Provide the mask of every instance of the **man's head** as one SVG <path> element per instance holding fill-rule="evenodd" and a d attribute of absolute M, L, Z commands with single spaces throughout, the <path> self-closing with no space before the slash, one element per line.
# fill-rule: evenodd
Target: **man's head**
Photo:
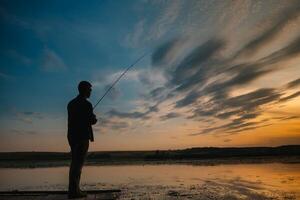
<path fill-rule="evenodd" d="M 79 94 L 87 98 L 89 98 L 91 94 L 92 88 L 91 90 L 92 85 L 87 81 L 82 81 L 78 84 L 78 88 Z"/>

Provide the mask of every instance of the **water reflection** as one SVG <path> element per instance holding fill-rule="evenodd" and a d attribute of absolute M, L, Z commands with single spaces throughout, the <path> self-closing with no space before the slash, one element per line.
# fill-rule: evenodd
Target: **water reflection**
<path fill-rule="evenodd" d="M 283 198 L 287 197 L 291 199 L 300 198 L 300 164 L 238 164 L 234 165 L 201 166 L 185 165 L 139 165 L 117 166 L 87 166 L 83 168 L 82 181 L 85 189 L 95 189 L 118 188 L 126 189 L 126 195 L 149 194 L 151 198 L 157 195 L 180 195 L 193 197 L 209 195 L 214 195 L 231 198 L 237 198 L 246 197 L 250 199 L 261 199 L 264 197 L 277 198 Z M 68 177 L 68 167 L 58 167 L 56 168 L 14 169 L 0 169 L 0 190 L 9 190 L 16 189 L 23 190 L 66 189 Z"/>

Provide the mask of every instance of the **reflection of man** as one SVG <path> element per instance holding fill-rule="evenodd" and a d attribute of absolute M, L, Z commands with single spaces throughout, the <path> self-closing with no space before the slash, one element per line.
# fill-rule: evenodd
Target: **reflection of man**
<path fill-rule="evenodd" d="M 88 195 L 85 192 L 81 191 L 79 186 L 82 167 L 89 147 L 89 140 L 94 141 L 92 127 L 97 121 L 96 117 L 93 112 L 93 108 L 91 103 L 86 99 L 90 97 L 92 85 L 86 81 L 81 81 L 78 86 L 79 94 L 77 97 L 70 101 L 67 108 L 68 110 L 68 140 L 71 150 L 72 159 L 69 172 L 69 186 L 68 197 L 73 198 L 84 197 Z"/>

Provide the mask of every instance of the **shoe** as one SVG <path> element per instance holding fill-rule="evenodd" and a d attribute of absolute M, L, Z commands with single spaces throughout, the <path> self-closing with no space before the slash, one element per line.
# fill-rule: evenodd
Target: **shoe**
<path fill-rule="evenodd" d="M 68 194 L 68 199 L 73 199 L 87 197 L 87 193 L 83 191 L 78 191 L 80 192 Z"/>
<path fill-rule="evenodd" d="M 87 192 L 80 190 L 79 189 L 79 194 L 86 197 L 87 196 Z"/>

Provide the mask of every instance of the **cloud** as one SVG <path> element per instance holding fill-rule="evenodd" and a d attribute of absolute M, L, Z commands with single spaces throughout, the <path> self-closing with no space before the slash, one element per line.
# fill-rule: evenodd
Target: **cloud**
<path fill-rule="evenodd" d="M 13 133 L 23 135 L 24 134 L 31 135 L 35 135 L 38 133 L 36 131 L 30 130 L 24 130 L 14 129 L 9 130 Z"/>
<path fill-rule="evenodd" d="M 212 117 L 222 119 L 233 117 L 239 117 L 234 119 L 230 122 L 226 124 L 221 126 L 213 127 L 202 130 L 199 134 L 205 134 L 210 133 L 214 131 L 222 130 L 233 133 L 234 132 L 249 130 L 257 128 L 265 121 L 257 122 L 249 122 L 249 120 L 254 119 L 258 116 L 263 112 L 261 108 L 266 104 L 275 103 L 280 99 L 281 93 L 274 89 L 266 88 L 262 88 L 249 93 L 233 97 L 228 97 L 224 99 L 212 102 L 211 106 L 207 106 L 199 107 L 193 111 L 193 116 L 189 118 L 193 118 Z M 197 135 L 196 133 L 192 135 Z"/>
<path fill-rule="evenodd" d="M 197 133 L 189 134 L 191 136 L 195 136 L 203 134 L 208 134 L 213 133 L 216 131 L 222 131 L 222 133 L 239 133 L 243 131 L 256 129 L 262 127 L 267 126 L 265 125 L 261 125 L 265 122 L 264 121 L 254 122 L 247 122 L 243 120 L 239 119 L 234 119 L 234 120 L 230 122 L 223 125 L 204 129 L 201 131 Z"/>
<path fill-rule="evenodd" d="M 175 85 L 177 86 L 177 90 L 186 89 L 191 86 L 202 81 L 205 77 L 209 70 L 209 66 L 202 64 L 212 59 L 212 57 L 218 53 L 225 45 L 223 41 L 219 39 L 210 39 L 196 47 L 185 56 L 178 64 L 173 67 L 173 69 L 169 69 L 167 76 L 171 78 L 168 84 Z M 156 48 L 152 55 L 152 65 L 155 67 L 160 65 L 164 65 L 164 71 L 167 64 L 169 64 L 173 58 L 172 57 L 178 56 L 173 52 L 175 48 L 180 48 L 179 44 L 182 45 L 186 40 L 176 38 L 167 42 Z"/>
<path fill-rule="evenodd" d="M 165 65 L 169 63 L 170 63 L 170 56 L 174 48 L 179 48 L 180 40 L 179 38 L 174 38 L 157 47 L 154 52 L 153 52 L 151 57 L 152 65 L 157 67 L 158 66 Z"/>
<path fill-rule="evenodd" d="M 286 46 L 277 51 L 276 51 L 269 55 L 259 60 L 259 61 L 261 64 L 262 65 L 269 65 L 274 64 L 281 61 L 281 62 L 299 55 L 300 51 L 300 36 L 299 36 L 291 42 Z"/>
<path fill-rule="evenodd" d="M 106 133 L 110 131 L 111 130 L 120 130 L 124 131 L 128 129 L 130 126 L 130 125 L 127 121 L 123 121 L 118 119 L 113 119 L 106 116 L 101 116 L 103 117 L 99 117 L 98 120 L 99 123 L 96 124 L 96 126 L 94 126 L 94 130 L 101 133 Z"/>
<path fill-rule="evenodd" d="M 43 119 L 44 118 L 42 114 L 38 112 L 26 111 L 24 112 L 20 112 L 17 114 L 26 115 L 24 116 L 29 116 L 39 119 Z"/>
<path fill-rule="evenodd" d="M 125 128 L 129 127 L 129 124 L 126 122 L 114 122 L 110 127 L 115 130 L 125 129 Z"/>
<path fill-rule="evenodd" d="M 283 102 L 290 100 L 299 96 L 300 96 L 300 91 L 298 91 L 292 94 L 282 98 L 278 101 Z"/>
<path fill-rule="evenodd" d="M 126 118 L 136 119 L 139 118 L 146 118 L 146 112 L 136 112 L 138 111 L 132 112 L 121 112 L 114 109 L 111 109 L 107 114 L 111 117 Z"/>
<path fill-rule="evenodd" d="M 221 126 L 209 128 L 202 131 L 201 134 L 208 133 L 217 130 L 223 129 L 227 131 L 230 131 L 251 126 L 251 127 L 255 127 L 255 125 L 258 125 L 262 122 L 249 122 L 249 120 L 254 119 L 261 114 L 262 110 L 261 107 L 267 104 L 276 103 L 280 99 L 281 93 L 274 89 L 266 88 L 262 88 L 249 93 L 233 97 L 228 97 L 220 101 L 216 101 L 211 104 L 212 106 L 207 108 L 207 106 L 197 108 L 193 112 L 192 118 L 203 117 L 213 117 L 221 119 L 233 117 L 239 117 L 232 120 L 231 122 Z"/>
<path fill-rule="evenodd" d="M 176 84 L 180 84 L 180 83 L 193 75 L 201 70 L 203 70 L 202 68 L 202 64 L 210 59 L 214 55 L 224 46 L 224 42 L 220 40 L 216 39 L 211 39 L 200 45 L 191 51 L 179 64 L 176 68 L 173 73 L 172 83 Z M 202 71 L 202 73 L 206 73 L 204 72 Z"/>
<path fill-rule="evenodd" d="M 246 63 L 234 65 L 233 66 L 225 60 L 221 60 L 213 61 L 209 60 L 209 53 L 215 53 L 222 45 L 216 41 L 212 42 L 211 40 L 207 41 L 204 45 L 200 45 L 197 50 L 192 51 L 191 53 L 187 55 L 174 71 L 167 75 L 171 77 L 169 83 L 165 85 L 176 85 L 176 92 L 192 90 L 194 87 L 198 88 L 204 86 L 210 79 L 220 75 L 233 77 L 231 79 L 223 81 L 215 81 L 206 86 L 203 91 L 195 90 L 189 91 L 188 95 L 177 103 L 177 107 L 181 107 L 195 102 L 200 97 L 200 93 L 205 94 L 215 93 L 224 94 L 234 87 L 248 84 L 263 76 L 280 69 L 272 66 L 277 62 L 290 58 L 300 53 L 300 38 L 297 38 L 285 47 L 261 59 L 251 63 Z M 207 65 L 203 65 L 203 61 L 210 61 Z M 203 50 L 207 48 L 209 49 L 207 51 Z"/>
<path fill-rule="evenodd" d="M 136 70 L 137 72 L 137 76 L 139 81 L 145 86 L 152 88 L 157 86 L 158 85 L 164 84 L 166 80 L 165 79 L 164 75 L 159 71 L 148 69 L 139 69 L 141 70 Z"/>
<path fill-rule="evenodd" d="M 257 122 L 259 123 L 254 123 L 253 126 L 250 122 L 250 126 L 248 126 L 238 129 L 230 130 L 226 130 L 225 133 L 232 134 L 236 134 L 240 133 L 244 131 L 254 130 L 260 128 L 266 127 L 269 126 L 273 125 L 269 123 L 270 124 L 261 125 L 259 125 L 263 123 L 261 122 Z"/>
<path fill-rule="evenodd" d="M 273 73 L 284 69 L 290 66 L 288 60 L 297 58 L 300 52 L 300 38 L 294 32 L 290 38 L 283 32 L 285 27 L 298 20 L 300 6 L 287 3 L 281 7 L 265 3 L 257 10 L 262 11 L 268 6 L 269 10 L 260 16 L 253 16 L 252 7 L 257 5 L 251 2 L 244 7 L 247 10 L 239 12 L 244 16 L 234 16 L 234 9 L 240 8 L 240 3 L 228 5 L 221 3 L 212 8 L 209 3 L 181 3 L 175 2 L 169 10 L 175 11 L 174 13 L 166 12 L 157 20 L 153 22 L 149 29 L 150 20 L 143 18 L 136 24 L 135 35 L 135 40 L 153 41 L 153 45 L 157 45 L 158 40 L 161 44 L 154 51 L 151 57 L 152 71 L 159 71 L 164 75 L 165 83 L 157 84 L 149 90 L 148 94 L 143 95 L 145 101 L 151 103 L 157 102 L 170 106 L 171 113 L 162 113 L 164 109 L 157 109 L 159 120 L 167 120 L 181 116 L 187 116 L 186 120 L 200 121 L 204 122 L 209 120 L 217 123 L 208 124 L 208 128 L 198 131 L 202 134 L 224 131 L 223 132 L 235 134 L 240 132 L 270 125 L 272 121 L 256 120 L 265 113 L 265 108 L 291 100 L 299 96 L 299 91 L 289 95 L 286 89 L 293 89 L 299 85 L 299 79 L 287 83 L 284 88 L 271 88 L 270 84 L 264 87 L 261 83 L 264 79 L 269 80 Z M 111 117 L 149 120 L 152 113 L 149 108 L 138 108 L 132 111 L 122 112 L 113 109 L 107 113 Z M 148 86 L 153 83 L 147 73 L 139 74 L 139 81 Z M 228 22 L 231 27 L 223 32 L 223 28 L 216 27 L 210 22 L 225 23 L 227 19 L 233 21 Z M 208 11 L 199 12 L 199 7 L 206 7 Z M 180 15 L 184 9 L 190 10 L 188 14 Z M 142 37 L 142 32 L 147 32 L 148 37 Z M 149 31 L 152 27 L 157 27 L 155 32 Z M 232 32 L 229 37 L 228 30 L 233 30 L 239 33 Z M 170 31 L 175 25 L 179 30 Z M 262 24 L 260 28 L 252 25 Z M 221 9 L 225 14 L 217 13 Z M 244 35 L 240 38 L 233 38 L 240 35 Z M 201 19 L 207 19 L 199 24 Z M 169 20 L 165 16 L 172 16 Z M 272 16 L 272 22 L 268 21 Z M 271 46 L 276 48 L 267 49 Z M 244 31 L 240 29 L 247 27 Z M 191 5 L 196 7 L 191 9 Z M 251 28 L 255 30 L 249 32 Z M 286 43 L 277 41 L 287 41 Z M 229 24 L 221 24 L 225 26 Z"/>
<path fill-rule="evenodd" d="M 299 92 L 283 97 L 285 92 L 280 92 L 280 89 L 270 88 L 263 88 L 241 95 L 233 97 L 229 97 L 230 92 L 254 82 L 258 79 L 282 68 L 274 67 L 275 63 L 281 62 L 299 54 L 300 50 L 299 46 L 300 42 L 299 37 L 284 47 L 258 60 L 239 64 L 234 64 L 233 60 L 229 59 L 224 59 L 217 54 L 223 48 L 225 43 L 220 40 L 209 40 L 203 43 L 186 55 L 173 71 L 168 71 L 169 81 L 164 87 L 160 87 L 150 92 L 150 96 L 158 97 L 161 90 L 176 86 L 169 98 L 184 96 L 175 101 L 175 109 L 180 108 L 191 108 L 193 115 L 188 117 L 188 119 L 208 117 L 212 117 L 218 119 L 229 119 L 232 117 L 239 117 L 239 121 L 233 121 L 233 124 L 228 123 L 226 130 L 233 132 L 237 130 L 249 130 L 253 128 L 258 127 L 259 123 L 248 122 L 249 120 L 254 119 L 264 112 L 259 109 L 268 104 L 275 104 L 295 98 L 300 95 Z M 221 129 L 225 129 L 225 127 L 213 127 L 202 132 L 205 133 Z M 299 81 L 295 80 L 287 85 L 287 87 L 293 87 L 297 85 Z M 171 51 L 171 48 L 165 48 L 165 51 Z M 167 55 L 168 52 L 161 53 L 161 55 Z M 160 63 L 159 59 L 152 63 Z"/>
<path fill-rule="evenodd" d="M 135 111 L 131 112 L 121 112 L 114 109 L 112 109 L 106 113 L 108 116 L 113 117 L 121 118 L 138 119 L 148 119 L 150 118 L 149 115 L 150 114 L 154 112 L 158 112 L 158 104 L 153 106 L 148 107 L 146 111 L 142 112 Z"/>
<path fill-rule="evenodd" d="M 133 31 L 132 33 L 127 35 L 125 40 L 125 44 L 130 47 L 138 47 L 140 43 L 140 41 L 144 33 L 145 26 L 145 22 L 146 23 L 144 19 L 141 20 L 136 24 L 135 25 L 134 29 L 133 27 Z"/>
<path fill-rule="evenodd" d="M 262 88 L 245 94 L 233 97 L 228 98 L 221 102 L 225 109 L 226 108 L 241 108 L 244 112 L 256 110 L 255 109 L 262 105 L 267 104 L 279 99 L 281 95 L 277 90 L 270 88 Z M 244 103 L 247 102 L 246 104 Z"/>
<path fill-rule="evenodd" d="M 54 72 L 63 71 L 67 69 L 67 67 L 64 62 L 62 58 L 54 51 L 47 48 L 45 48 L 43 54 L 42 62 L 41 66 L 42 70 L 46 71 L 47 72 Z"/>
<path fill-rule="evenodd" d="M 0 72 L 0 79 L 9 80 L 13 80 L 15 77 L 7 74 L 5 73 Z"/>
<path fill-rule="evenodd" d="M 44 118 L 44 117 L 41 113 L 37 112 L 27 111 L 23 111 L 25 112 L 17 112 L 14 114 L 16 118 L 16 119 L 28 124 L 32 124 L 35 119 L 36 119 L 40 120 Z"/>
<path fill-rule="evenodd" d="M 279 15 L 273 19 L 272 18 L 273 24 L 269 29 L 265 30 L 262 34 L 251 41 L 242 48 L 236 55 L 237 57 L 243 55 L 241 54 L 246 54 L 250 55 L 255 52 L 262 48 L 267 44 L 271 42 L 279 32 L 283 30 L 284 26 L 285 26 L 292 20 L 294 20 L 299 16 L 300 12 L 300 8 L 299 4 L 297 5 L 293 5 L 288 9 L 287 9 Z"/>
<path fill-rule="evenodd" d="M 228 80 L 219 82 L 215 81 L 208 85 L 204 90 L 204 92 L 209 93 L 219 92 L 222 88 L 222 93 L 226 92 L 233 87 L 247 84 L 255 80 L 259 77 L 280 69 L 272 66 L 272 64 L 284 60 L 300 53 L 300 49 L 299 46 L 300 42 L 300 38 L 298 38 L 285 47 L 261 59 L 251 63 L 246 63 L 230 66 L 223 66 L 224 69 L 217 71 L 213 71 L 217 74 L 214 75 L 225 74 L 235 74 Z M 211 78 L 207 75 L 195 74 L 198 76 L 192 76 L 188 79 L 188 83 L 183 83 L 183 85 L 189 83 L 187 84 L 193 85 L 200 84 L 206 80 L 206 81 Z M 220 63 L 215 66 L 209 66 L 212 68 L 217 68 Z M 295 82 L 290 84 L 296 84 L 298 83 L 295 79 Z M 177 88 L 177 89 L 181 89 L 182 85 Z"/>
<path fill-rule="evenodd" d="M 107 95 L 107 97 L 111 99 L 111 100 L 115 100 L 121 96 L 121 91 L 115 86 L 113 87 L 112 87 Z M 112 85 L 106 85 L 105 87 L 104 85 L 103 92 L 103 93 L 107 91 L 111 86 Z"/>
<path fill-rule="evenodd" d="M 165 37 L 168 32 L 173 30 L 172 28 L 180 15 L 182 7 L 183 2 L 179 0 L 170 1 L 154 2 L 160 5 L 156 5 L 157 11 L 155 15 L 150 18 L 143 18 L 133 25 L 132 29 L 133 31 L 128 33 L 125 37 L 124 44 L 129 47 L 135 48 L 147 45 L 148 46 L 154 44 L 162 38 Z M 153 7 L 153 2 L 147 2 L 142 6 L 146 8 L 149 7 Z M 141 16 L 146 16 L 143 12 Z M 153 13 L 150 14 L 153 15 Z"/>
<path fill-rule="evenodd" d="M 160 117 L 160 119 L 164 121 L 165 120 L 167 120 L 179 117 L 182 115 L 179 113 L 171 112 L 167 114 Z"/>
<path fill-rule="evenodd" d="M 237 16 L 230 14 L 236 9 L 240 8 L 241 4 L 225 4 L 221 3 L 213 7 L 207 3 L 181 3 L 175 2 L 167 11 L 163 6 L 171 2 L 160 4 L 165 13 L 152 23 L 151 29 L 157 27 L 155 32 L 148 31 L 150 20 L 143 18 L 136 25 L 136 38 L 141 38 L 144 31 L 149 36 L 141 39 L 150 41 L 161 42 L 154 50 L 151 59 L 152 69 L 163 73 L 165 79 L 164 83 L 151 88 L 148 93 L 143 96 L 146 102 L 157 102 L 171 105 L 172 113 L 161 113 L 164 109 L 158 109 L 160 120 L 168 120 L 178 116 L 188 116 L 186 120 L 215 120 L 219 122 L 223 120 L 229 121 L 226 126 L 219 128 L 228 131 L 249 130 L 264 126 L 266 121 L 258 122 L 254 121 L 264 113 L 264 108 L 270 105 L 275 105 L 297 97 L 298 93 L 287 95 L 285 90 L 281 88 L 266 88 L 258 83 L 265 78 L 272 77 L 272 73 L 282 70 L 288 66 L 284 62 L 296 57 L 300 51 L 300 38 L 295 38 L 295 34 L 287 40 L 282 32 L 284 27 L 298 20 L 300 6 L 287 3 L 281 7 L 265 3 L 257 10 L 262 11 L 268 6 L 269 10 L 261 16 L 253 16 L 252 8 L 255 3 L 249 2 L 240 14 L 245 16 Z M 110 111 L 111 116 L 117 116 L 121 118 L 149 120 L 148 109 L 144 111 L 121 112 L 114 110 Z M 230 30 L 234 30 L 239 33 L 232 32 L 232 35 L 228 35 L 229 28 L 223 32 L 223 28 L 216 27 L 210 22 L 225 23 L 227 19 L 231 20 L 223 26 L 230 24 Z M 152 84 L 147 73 L 139 76 L 140 81 L 145 85 Z M 260 57 L 252 57 L 253 53 L 260 52 L 273 45 L 277 47 L 263 53 Z M 296 87 L 299 81 L 287 84 L 286 88 L 290 89 Z M 217 129 L 215 124 L 210 124 L 210 133 Z M 288 43 L 278 46 L 278 40 L 288 41 Z M 207 11 L 199 12 L 200 7 L 206 7 Z M 181 30 L 168 31 L 174 26 Z M 252 27 L 258 23 L 264 24 L 260 27 Z M 186 8 L 190 13 L 181 15 Z M 160 31 L 158 24 L 165 24 Z M 223 10 L 225 14 L 218 14 L 219 10 Z M 243 34 L 243 38 L 232 38 Z M 165 16 L 173 16 L 169 20 Z M 199 24 L 201 19 L 207 19 Z M 239 30 L 243 27 L 248 30 Z M 272 22 L 268 21 L 272 16 Z M 248 31 L 250 27 L 254 31 Z M 244 91 L 240 95 L 238 91 Z M 167 32 L 170 36 L 166 37 Z M 173 13 L 167 12 L 173 10 Z"/>
<path fill-rule="evenodd" d="M 99 119 L 100 123 L 101 121 L 101 126 L 106 127 L 108 127 L 115 130 L 123 129 L 129 127 L 129 123 L 124 121 L 114 121 L 110 119 L 102 117 L 102 118 Z"/>
<path fill-rule="evenodd" d="M 28 57 L 22 54 L 15 50 L 9 50 L 8 53 L 11 57 L 25 65 L 29 65 L 33 63 L 32 59 L 31 59 Z"/>
<path fill-rule="evenodd" d="M 150 97 L 155 99 L 156 98 L 162 95 L 162 94 L 165 90 L 165 88 L 163 87 L 158 87 L 150 91 L 149 95 Z"/>
<path fill-rule="evenodd" d="M 115 100 L 124 95 L 120 87 L 135 87 L 138 92 L 137 93 L 142 97 L 149 98 L 153 98 L 149 96 L 148 91 L 150 91 L 157 86 L 165 83 L 165 79 L 162 74 L 162 73 L 154 71 L 150 69 L 146 68 L 147 69 L 135 69 L 129 70 L 111 90 L 108 94 L 108 99 Z M 99 72 L 93 73 L 94 79 L 92 82 L 93 87 L 99 92 L 105 93 L 108 88 L 117 80 L 124 71 L 123 70 L 113 71 L 109 70 L 105 72 L 104 70 Z"/>
<path fill-rule="evenodd" d="M 295 116 L 281 117 L 278 119 L 281 121 L 292 120 L 296 119 L 300 119 L 300 115 L 293 115 Z"/>
<path fill-rule="evenodd" d="M 7 22 L 13 24 L 20 26 L 24 28 L 29 28 L 31 27 L 30 23 L 29 23 L 26 21 L 15 15 L 10 13 L 4 8 L 0 6 L 0 15 L 1 19 L 2 19 Z"/>
<path fill-rule="evenodd" d="M 187 106 L 192 104 L 196 102 L 200 96 L 201 95 L 198 91 L 192 90 L 194 91 L 191 91 L 183 98 L 177 101 L 176 104 L 175 108 L 179 108 Z"/>
<path fill-rule="evenodd" d="M 287 84 L 286 87 L 289 89 L 294 88 L 300 85 L 300 78 L 297 79 L 292 81 Z"/>
<path fill-rule="evenodd" d="M 174 23 L 180 15 L 181 9 L 182 11 L 182 6 L 183 2 L 179 0 L 174 0 L 172 1 L 166 1 L 161 3 L 160 7 L 161 9 L 157 19 L 150 27 L 147 31 L 148 32 L 147 37 L 148 35 L 147 40 L 151 41 L 154 40 L 158 39 L 165 35 L 171 28 L 174 24 Z"/>
<path fill-rule="evenodd" d="M 113 109 L 111 110 L 110 110 L 107 114 L 112 117 L 124 118 L 128 118 L 135 119 L 142 118 L 146 119 L 147 117 L 146 118 L 146 113 L 140 112 L 121 112 L 114 109 Z"/>
<path fill-rule="evenodd" d="M 108 85 L 112 85 L 112 83 L 116 81 L 118 77 L 120 77 L 122 73 L 123 75 L 124 69 L 120 69 L 122 70 L 114 71 L 110 71 L 112 70 L 107 71 L 103 71 L 97 72 L 94 73 L 95 77 L 95 79 L 93 82 L 93 86 L 100 87 L 105 87 Z M 141 73 L 140 70 L 130 70 L 122 77 L 121 81 L 126 81 L 135 82 L 139 81 L 139 74 Z"/>

